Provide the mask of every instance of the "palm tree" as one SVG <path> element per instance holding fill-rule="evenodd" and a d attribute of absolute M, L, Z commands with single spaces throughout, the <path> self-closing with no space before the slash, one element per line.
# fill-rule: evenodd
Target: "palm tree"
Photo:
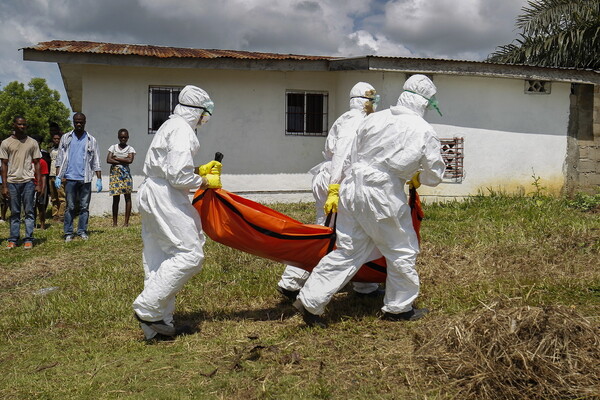
<path fill-rule="evenodd" d="M 531 0 L 522 9 L 523 14 L 519 15 L 516 22 L 516 27 L 521 30 L 520 39 L 515 39 L 516 43 L 500 46 L 489 56 L 487 61 L 553 67 L 570 67 L 600 70 L 600 0 Z"/>

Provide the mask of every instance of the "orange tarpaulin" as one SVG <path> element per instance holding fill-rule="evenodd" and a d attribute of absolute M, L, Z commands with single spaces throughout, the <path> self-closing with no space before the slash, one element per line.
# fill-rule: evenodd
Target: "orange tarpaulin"
<path fill-rule="evenodd" d="M 420 200 L 419 196 L 415 188 L 411 188 L 409 191 L 409 204 L 411 211 L 412 222 L 419 242 L 420 244 L 420 230 L 421 222 L 424 218 L 424 214 Z"/>
<path fill-rule="evenodd" d="M 221 189 L 201 189 L 194 194 L 193 204 L 201 216 L 203 230 L 212 240 L 236 249 L 258 256 L 311 271 L 317 265 L 321 258 L 333 248 L 335 241 L 335 232 L 333 228 L 312 224 L 305 224 L 265 206 Z M 362 266 L 352 280 L 362 282 L 385 282 L 386 274 L 384 257 L 377 260 L 369 262 Z M 413 223 L 417 230 L 422 218 L 418 196 L 415 190 L 413 204 Z"/>

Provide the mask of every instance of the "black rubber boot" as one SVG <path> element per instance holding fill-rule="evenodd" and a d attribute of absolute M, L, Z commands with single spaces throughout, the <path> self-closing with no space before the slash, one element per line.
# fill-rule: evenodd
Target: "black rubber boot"
<path fill-rule="evenodd" d="M 292 302 L 296 300 L 298 293 L 299 295 L 299 290 L 294 291 L 285 289 L 279 286 L 277 286 L 277 291 Z"/>
<path fill-rule="evenodd" d="M 135 318 L 137 319 L 140 324 L 148 327 L 154 331 L 161 335 L 166 336 L 172 337 L 177 335 L 177 331 L 175 327 L 166 324 L 163 320 L 157 321 L 145 321 L 140 318 L 135 312 L 134 314 Z"/>
<path fill-rule="evenodd" d="M 392 321 L 415 321 L 420 319 L 424 317 L 429 311 L 429 310 L 425 308 L 419 309 L 414 308 L 409 311 L 402 313 L 397 314 L 389 313 L 384 313 L 382 317 L 383 320 Z"/>
<path fill-rule="evenodd" d="M 327 328 L 326 322 L 319 316 L 311 313 L 306 310 L 303 305 L 298 298 L 293 304 L 293 306 L 299 313 L 302 316 L 303 320 L 308 326 L 312 327 Z"/>

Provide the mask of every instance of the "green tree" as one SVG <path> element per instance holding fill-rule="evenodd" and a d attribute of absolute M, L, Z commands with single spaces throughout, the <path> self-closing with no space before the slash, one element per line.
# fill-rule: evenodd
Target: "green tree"
<path fill-rule="evenodd" d="M 49 122 L 56 122 L 63 132 L 69 130 L 71 125 L 70 120 L 70 110 L 60 100 L 60 94 L 55 90 L 49 89 L 44 78 L 32 78 L 28 84 L 28 89 L 25 89 L 25 85 L 17 81 L 9 82 L 0 92 L 0 132 L 5 136 L 11 132 L 14 117 L 18 115 L 22 116 L 27 119 L 28 125 L 27 131 L 29 135 L 39 135 L 43 137 L 46 142 L 49 138 Z"/>
<path fill-rule="evenodd" d="M 600 70 L 600 0 L 531 0 L 522 9 L 523 14 L 519 15 L 516 22 L 516 27 L 521 30 L 520 37 L 510 44 L 498 47 L 496 51 L 489 56 L 488 61 L 552 67 L 571 67 Z"/>

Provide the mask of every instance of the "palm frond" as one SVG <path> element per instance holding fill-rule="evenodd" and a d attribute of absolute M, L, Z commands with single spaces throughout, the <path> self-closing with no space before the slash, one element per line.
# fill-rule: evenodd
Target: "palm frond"
<path fill-rule="evenodd" d="M 600 60 L 597 55 L 600 47 L 600 27 L 594 27 L 559 33 L 543 37 L 526 37 L 516 40 L 517 44 L 512 44 L 501 46 L 489 56 L 488 61 L 554 67 L 575 67 L 600 70 Z"/>
<path fill-rule="evenodd" d="M 522 8 L 523 13 L 517 18 L 516 27 L 522 30 L 522 33 L 529 36 L 533 36 L 551 34 L 558 31 L 567 30 L 576 25 L 587 25 L 595 23 L 597 24 L 600 17 L 600 0 L 545 0 L 533 1 L 529 0 L 528 5 Z"/>
<path fill-rule="evenodd" d="M 516 26 L 521 29 L 520 38 L 508 45 L 500 46 L 488 57 L 488 61 L 556 67 L 576 67 L 581 68 L 600 69 L 600 0 L 530 0 L 527 6 L 522 9 L 523 13 L 517 19 Z"/>

